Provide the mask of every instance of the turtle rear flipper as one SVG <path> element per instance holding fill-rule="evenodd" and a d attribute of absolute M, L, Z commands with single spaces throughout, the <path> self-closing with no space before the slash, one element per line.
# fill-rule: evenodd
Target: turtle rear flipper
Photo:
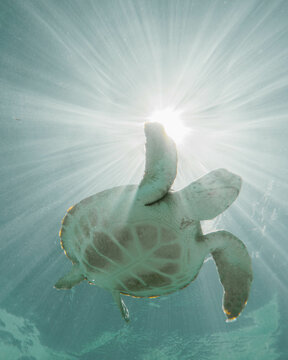
<path fill-rule="evenodd" d="M 112 295 L 114 299 L 120 310 L 122 316 L 126 322 L 128 322 L 130 321 L 128 308 L 126 306 L 124 302 L 121 298 L 119 291 L 112 291 Z"/>
<path fill-rule="evenodd" d="M 145 123 L 146 147 L 146 159 L 144 176 L 139 186 L 137 198 L 146 205 L 149 205 L 159 200 L 165 196 L 174 182 L 177 172 L 177 153 L 176 146 L 173 140 L 165 133 L 164 128 L 161 124 L 152 122 Z"/>
<path fill-rule="evenodd" d="M 222 285 L 224 289 L 223 310 L 229 320 L 227 321 L 236 319 L 246 305 L 249 294 L 251 283 L 253 278 L 252 271 L 251 259 L 245 246 L 237 237 L 226 231 L 219 231 L 203 236 L 205 243 L 207 244 L 210 251 L 216 264 Z"/>
<path fill-rule="evenodd" d="M 69 272 L 58 280 L 54 286 L 57 289 L 70 289 L 74 286 L 78 284 L 85 279 L 84 275 L 81 274 L 78 264 L 74 264 L 72 267 L 71 271 Z"/>
<path fill-rule="evenodd" d="M 241 186 L 241 178 L 238 176 L 224 169 L 218 169 L 213 171 L 193 182 L 185 188 L 176 193 L 182 206 L 188 209 L 190 217 L 195 220 L 209 220 L 214 218 L 228 208 L 238 196 Z"/>

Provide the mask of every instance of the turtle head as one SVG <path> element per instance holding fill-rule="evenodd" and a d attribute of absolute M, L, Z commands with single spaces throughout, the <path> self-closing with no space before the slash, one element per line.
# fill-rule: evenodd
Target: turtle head
<path fill-rule="evenodd" d="M 157 140 L 157 138 L 165 136 L 167 136 L 165 132 L 164 127 L 163 125 L 157 122 L 145 122 L 144 125 L 144 129 L 146 138 L 149 139 L 149 138 Z"/>
<path fill-rule="evenodd" d="M 177 152 L 175 143 L 166 133 L 163 126 L 157 122 L 146 122 L 144 125 L 146 140 L 146 160 L 144 176 L 139 186 L 138 195 L 138 199 L 146 205 L 151 204 L 159 200 L 166 195 L 174 181 L 177 171 Z"/>

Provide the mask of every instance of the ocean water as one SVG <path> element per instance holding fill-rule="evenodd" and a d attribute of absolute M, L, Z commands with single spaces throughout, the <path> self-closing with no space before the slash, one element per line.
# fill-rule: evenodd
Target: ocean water
<path fill-rule="evenodd" d="M 0 360 L 133 360 L 288 360 L 288 312 L 287 307 L 288 275 L 288 185 L 288 1 L 282 0 L 106 0 L 17 0 L 0 0 L 0 7 L 0 321 Z M 173 188 L 177 190 L 217 167 L 226 168 L 242 177 L 243 185 L 239 197 L 229 209 L 213 220 L 202 223 L 205 232 L 223 229 L 230 231 L 245 243 L 252 258 L 254 278 L 247 306 L 236 321 L 227 323 L 222 308 L 222 289 L 213 259 L 207 258 L 196 280 L 183 290 L 155 299 L 138 299 L 124 297 L 132 320 L 125 324 L 110 294 L 102 289 L 83 282 L 69 291 L 57 291 L 52 285 L 72 266 L 61 248 L 58 234 L 65 211 L 81 199 L 108 188 L 125 184 L 136 184 L 142 179 L 145 157 L 143 124 L 154 112 L 168 109 L 177 113 L 176 126 L 182 124 L 186 128 L 182 141 L 178 143 L 178 173 Z"/>

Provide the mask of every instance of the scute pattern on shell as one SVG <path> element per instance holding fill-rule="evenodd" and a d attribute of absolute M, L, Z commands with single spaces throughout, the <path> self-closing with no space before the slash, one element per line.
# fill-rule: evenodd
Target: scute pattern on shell
<path fill-rule="evenodd" d="M 68 257 L 75 263 L 81 263 L 89 281 L 108 289 L 114 288 L 125 294 L 131 294 L 135 296 L 159 296 L 163 291 L 167 293 L 172 292 L 177 288 L 181 288 L 191 281 L 189 277 L 189 271 L 180 282 L 177 276 L 180 270 L 181 264 L 187 264 L 187 257 L 178 242 L 177 235 L 171 228 L 147 222 L 124 225 L 115 224 L 109 233 L 101 223 L 97 210 L 93 207 L 93 217 L 87 209 L 90 203 L 86 200 L 84 212 L 79 204 L 69 210 L 63 220 L 61 235 L 61 243 Z"/>

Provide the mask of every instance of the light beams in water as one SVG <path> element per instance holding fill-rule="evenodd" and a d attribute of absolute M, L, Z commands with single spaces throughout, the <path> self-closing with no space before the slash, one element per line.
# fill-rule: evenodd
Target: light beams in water
<path fill-rule="evenodd" d="M 31 38 L 25 38 L 31 31 L 24 32 L 23 39 L 29 48 L 34 49 L 33 56 L 27 54 L 18 65 L 30 79 L 25 88 L 27 106 L 21 108 L 20 115 L 14 107 L 15 116 L 32 117 L 27 112 L 32 102 L 49 106 L 49 115 L 45 122 L 57 122 L 60 131 L 67 130 L 67 125 L 78 127 L 70 141 L 95 144 L 95 169 L 93 173 L 99 185 L 103 173 L 115 169 L 118 174 L 127 174 L 127 182 L 131 174 L 130 167 L 124 172 L 116 162 L 121 153 L 127 159 L 122 165 L 128 167 L 133 153 L 136 162 L 141 163 L 142 155 L 139 145 L 143 137 L 141 124 L 155 108 L 164 109 L 175 108 L 181 115 L 183 126 L 196 131 L 188 132 L 183 151 L 179 153 L 180 160 L 191 162 L 190 168 L 198 168 L 196 177 L 213 167 L 226 166 L 218 151 L 218 145 L 250 147 L 252 153 L 256 134 L 250 132 L 252 123 L 260 119 L 271 129 L 277 120 L 275 103 L 265 101 L 287 85 L 288 80 L 282 75 L 287 55 L 285 35 L 287 28 L 284 22 L 275 23 L 274 15 L 285 11 L 285 3 L 278 1 L 269 6 L 265 6 L 256 1 L 227 3 L 217 1 L 212 4 L 199 4 L 192 1 L 183 1 L 180 7 L 171 2 L 148 2 L 144 7 L 137 2 L 126 1 L 126 5 L 116 1 L 116 7 L 88 5 L 79 7 L 76 3 L 71 5 L 67 13 L 64 4 L 51 5 L 26 3 L 20 6 L 35 30 L 40 28 L 40 24 L 45 25 L 39 32 L 39 36 L 49 42 L 50 51 Z M 237 161 L 237 155 L 233 151 L 234 171 L 243 172 Z M 191 179 L 189 175 L 186 179 L 177 179 L 180 186 Z M 100 157 L 107 160 L 107 166 L 98 161 Z M 115 165 L 107 156 L 108 151 L 115 160 Z M 141 177 L 135 168 L 135 181 Z M 282 100 L 281 112 L 283 117 L 285 105 Z M 279 110 L 280 99 L 274 99 Z M 120 135 L 123 140 L 122 144 L 116 140 Z M 37 118 L 43 117 L 37 108 Z M 280 128 L 285 120 L 278 120 Z M 257 128 L 257 138 L 261 133 L 261 129 Z M 103 132 L 106 139 L 103 146 Z M 20 54 L 25 50 L 21 45 Z M 8 52 L 13 57 L 11 47 Z M 38 80 L 35 73 L 41 74 Z M 232 139 L 230 130 L 234 131 Z"/>
<path fill-rule="evenodd" d="M 181 114 L 173 109 L 168 107 L 168 108 L 161 110 L 157 110 L 152 113 L 150 117 L 148 117 L 148 120 L 152 122 L 157 122 L 161 123 L 164 127 L 167 134 L 170 137 L 175 141 L 176 145 L 177 145 L 181 144 L 183 140 L 188 133 L 191 130 L 183 126 L 182 122 L 181 121 Z"/>
<path fill-rule="evenodd" d="M 272 252 L 284 264 L 284 250 L 287 246 L 285 216 L 278 216 L 273 222 L 268 212 L 261 217 L 261 208 L 270 209 L 266 202 L 258 202 L 260 194 L 266 191 L 272 178 L 276 181 L 268 195 L 278 213 L 285 214 L 287 187 L 287 122 L 288 4 L 285 0 L 265 1 L 255 0 L 215 1 L 171 0 L 79 2 L 54 0 L 47 2 L 0 2 L 1 74 L 1 152 L 1 205 L 2 239 L 1 248 L 4 259 L 0 270 L 8 275 L 0 281 L 5 282 L 5 297 L 9 298 L 9 291 L 32 277 L 31 287 L 44 279 L 47 297 L 63 263 L 50 259 L 50 268 L 56 269 L 54 275 L 47 264 L 49 251 L 62 253 L 57 235 L 62 217 L 68 207 L 85 197 L 110 187 L 140 181 L 144 170 L 144 142 L 143 123 L 157 109 L 175 109 L 180 115 L 183 126 L 189 130 L 178 148 L 179 158 L 178 175 L 173 187 L 177 190 L 212 169 L 224 167 L 242 176 L 245 184 L 234 207 L 235 223 L 230 219 L 227 224 L 238 228 L 237 234 L 253 252 L 260 250 L 252 244 L 263 241 L 258 264 Z M 274 270 L 277 277 L 282 279 L 275 266 L 262 266 L 266 274 Z M 274 232 L 261 233 L 264 222 Z M 43 269 L 36 277 L 33 271 L 34 267 Z M 14 256 L 21 248 L 21 256 Z"/>

